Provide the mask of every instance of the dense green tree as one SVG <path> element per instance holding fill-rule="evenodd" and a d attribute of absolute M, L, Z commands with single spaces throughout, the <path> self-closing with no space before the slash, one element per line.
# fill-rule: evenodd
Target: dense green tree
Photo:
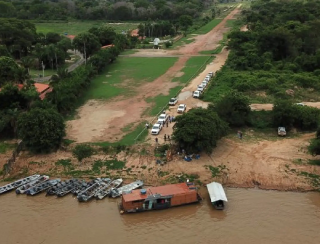
<path fill-rule="evenodd" d="M 295 117 L 295 108 L 292 102 L 293 101 L 287 100 L 280 99 L 276 100 L 273 106 L 273 123 L 275 127 L 282 126 L 288 127 L 289 128 L 293 126 Z"/>
<path fill-rule="evenodd" d="M 19 138 L 21 138 L 29 150 L 36 153 L 49 152 L 58 148 L 65 134 L 65 126 L 63 117 L 54 109 L 48 109 L 34 108 L 27 112 L 21 114 L 18 118 L 17 125 L 18 123 L 18 132 Z"/>
<path fill-rule="evenodd" d="M 0 44 L 6 46 L 8 50 L 14 57 L 19 58 L 28 55 L 37 36 L 36 31 L 34 24 L 28 21 L 24 21 L 16 19 L 2 18 L 4 19 L 0 19 Z"/>
<path fill-rule="evenodd" d="M 181 17 L 180 15 L 179 22 L 180 26 L 183 31 L 186 32 L 191 25 L 192 27 L 193 21 L 193 20 L 191 16 L 187 15 L 182 15 Z"/>
<path fill-rule="evenodd" d="M 73 43 L 74 47 L 78 50 L 84 55 L 85 59 L 89 58 L 89 57 L 100 49 L 101 45 L 98 38 L 94 35 L 90 33 L 82 33 L 80 34 L 74 38 Z"/>
<path fill-rule="evenodd" d="M 189 153 L 200 151 L 204 151 L 210 153 L 215 146 L 220 138 L 226 134 L 228 127 L 226 123 L 222 120 L 219 117 L 214 111 L 200 108 L 188 110 L 188 113 L 176 117 L 176 122 L 174 126 L 173 137 L 174 141 L 178 143 L 178 145 L 184 149 Z"/>
<path fill-rule="evenodd" d="M 102 27 L 94 27 L 88 30 L 90 31 L 87 32 L 91 33 L 96 36 L 99 40 L 99 41 L 102 46 L 113 44 L 117 34 L 116 33 L 114 29 L 110 27 L 104 26 Z"/>
<path fill-rule="evenodd" d="M 217 113 L 221 119 L 222 119 L 227 122 L 230 126 L 243 126 L 248 124 L 249 122 L 250 115 L 251 109 L 249 105 L 249 99 L 241 93 L 234 91 L 233 91 L 227 94 L 219 101 L 213 105 L 209 106 L 209 109 L 211 109 Z"/>
<path fill-rule="evenodd" d="M 311 154 L 315 156 L 316 155 L 320 155 L 320 128 L 319 126 L 316 132 L 316 136 L 315 138 L 311 140 L 309 147 L 308 145 L 308 150 Z"/>
<path fill-rule="evenodd" d="M 10 52 L 9 54 L 8 50 L 5 45 L 0 45 L 0 58 L 2 56 L 11 57 Z"/>
<path fill-rule="evenodd" d="M 4 56 L 1 56 L 0 59 L 0 86 L 1 86 L 8 82 L 17 82 L 19 78 L 19 70 L 21 69 L 19 66 L 12 58 Z"/>

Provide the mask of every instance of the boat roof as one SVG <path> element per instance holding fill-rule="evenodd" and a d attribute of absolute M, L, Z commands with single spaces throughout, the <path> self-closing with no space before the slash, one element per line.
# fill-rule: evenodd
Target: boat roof
<path fill-rule="evenodd" d="M 215 202 L 221 200 L 226 202 L 228 201 L 224 190 L 221 184 L 216 182 L 212 182 L 212 183 L 207 184 L 207 188 L 210 196 L 211 202 Z"/>
<path fill-rule="evenodd" d="M 141 200 L 148 198 L 148 196 L 156 195 L 167 196 L 182 194 L 184 194 L 191 191 L 195 191 L 195 188 L 193 184 L 189 186 L 185 183 L 180 183 L 176 184 L 173 184 L 155 187 L 151 187 L 147 189 L 144 190 L 146 190 L 146 194 L 141 194 L 141 190 L 134 190 L 130 193 L 124 194 L 122 200 L 126 202 Z"/>

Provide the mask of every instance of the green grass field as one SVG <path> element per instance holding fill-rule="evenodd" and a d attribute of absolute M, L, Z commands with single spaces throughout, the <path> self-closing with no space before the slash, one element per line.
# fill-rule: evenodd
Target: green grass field
<path fill-rule="evenodd" d="M 205 25 L 201 27 L 201 28 L 194 32 L 196 33 L 193 34 L 205 34 L 209 32 L 210 31 L 222 21 L 222 19 L 213 19 L 213 20 L 209 22 Z"/>
<path fill-rule="evenodd" d="M 114 23 L 108 23 L 101 21 L 78 21 L 74 22 L 54 22 L 40 23 L 34 22 L 35 25 L 38 33 L 40 32 L 43 33 L 53 32 L 61 34 L 67 33 L 71 35 L 76 35 L 82 32 L 84 32 L 88 30 L 93 27 L 107 26 L 112 27 L 116 30 L 116 32 L 120 33 L 124 30 L 126 32 L 137 28 L 138 24 L 139 23 L 122 23 L 118 24 Z"/>
<path fill-rule="evenodd" d="M 125 96 L 129 96 L 133 94 L 136 87 L 140 85 L 145 82 L 150 82 L 154 80 L 163 74 L 176 62 L 177 58 L 170 57 L 166 58 L 152 58 L 130 57 L 119 57 L 115 63 L 110 66 L 103 72 L 99 75 L 94 78 L 88 91 L 84 96 L 84 101 L 91 99 L 109 99 L 119 95 Z"/>

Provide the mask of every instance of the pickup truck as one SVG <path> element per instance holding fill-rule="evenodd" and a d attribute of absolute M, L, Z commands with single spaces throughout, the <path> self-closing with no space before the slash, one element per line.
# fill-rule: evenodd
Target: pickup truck
<path fill-rule="evenodd" d="M 160 116 L 158 118 L 158 122 L 157 123 L 163 124 L 167 121 L 168 117 L 169 116 L 165 113 L 164 113 L 160 114 Z"/>
<path fill-rule="evenodd" d="M 151 134 L 154 135 L 158 135 L 160 132 L 162 128 L 162 124 L 158 123 L 154 124 L 151 130 Z"/>
<path fill-rule="evenodd" d="M 201 94 L 201 92 L 197 90 L 198 91 L 194 91 L 192 96 L 195 98 L 199 98 Z"/>
<path fill-rule="evenodd" d="M 286 136 L 286 131 L 285 127 L 278 127 L 278 136 Z"/>
<path fill-rule="evenodd" d="M 171 98 L 169 101 L 169 105 L 172 106 L 173 106 L 178 102 L 177 98 Z"/>

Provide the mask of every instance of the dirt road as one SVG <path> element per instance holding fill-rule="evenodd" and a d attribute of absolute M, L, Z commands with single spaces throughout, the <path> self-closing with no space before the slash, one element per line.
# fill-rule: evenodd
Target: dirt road
<path fill-rule="evenodd" d="M 134 56 L 141 55 L 153 57 L 157 56 L 156 53 L 159 53 L 170 56 L 170 55 L 179 56 L 177 61 L 166 73 L 155 80 L 136 88 L 136 96 L 123 99 L 118 97 L 107 101 L 100 101 L 90 100 L 83 106 L 78 109 L 78 118 L 67 123 L 67 138 L 77 141 L 79 143 L 96 141 L 118 141 L 127 133 L 122 131 L 125 126 L 138 124 L 145 120 L 151 121 L 152 118 L 142 116 L 144 112 L 150 105 L 144 100 L 149 97 L 154 97 L 160 94 L 168 94 L 170 89 L 178 85 L 178 84 L 170 82 L 173 78 L 180 74 L 188 59 L 193 55 L 199 55 L 198 52 L 202 50 L 214 50 L 223 37 L 223 33 L 227 32 L 226 21 L 233 18 L 241 9 L 236 8 L 224 19 L 218 25 L 205 35 L 196 36 L 194 42 L 186 45 L 177 50 L 143 50 L 131 55 Z M 222 66 L 226 59 L 227 53 L 223 52 L 224 57 L 219 58 L 214 61 L 212 67 L 208 66 L 207 70 L 217 66 L 216 70 Z"/>

